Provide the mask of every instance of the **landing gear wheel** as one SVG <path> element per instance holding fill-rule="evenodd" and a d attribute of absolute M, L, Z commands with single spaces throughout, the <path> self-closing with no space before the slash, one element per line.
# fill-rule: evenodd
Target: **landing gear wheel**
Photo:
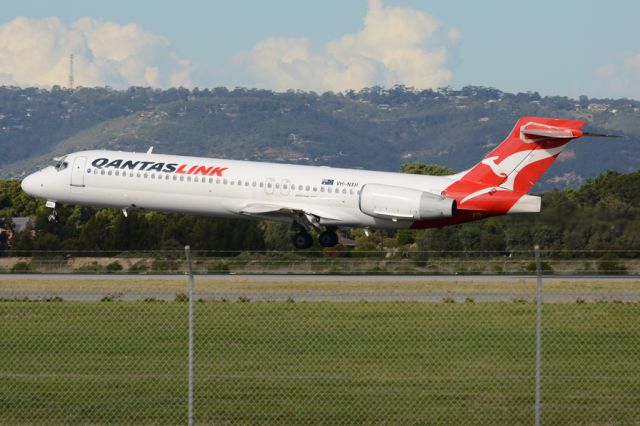
<path fill-rule="evenodd" d="M 334 247 L 338 242 L 338 236 L 335 232 L 329 231 L 323 231 L 319 236 L 319 242 L 322 247 Z"/>
<path fill-rule="evenodd" d="M 48 221 L 52 223 L 57 223 L 57 212 L 56 210 L 52 210 L 51 214 L 48 217 Z"/>
<path fill-rule="evenodd" d="M 298 232 L 293 236 L 292 241 L 293 245 L 298 249 L 306 249 L 310 247 L 312 245 L 313 241 L 312 237 L 306 232 Z"/>

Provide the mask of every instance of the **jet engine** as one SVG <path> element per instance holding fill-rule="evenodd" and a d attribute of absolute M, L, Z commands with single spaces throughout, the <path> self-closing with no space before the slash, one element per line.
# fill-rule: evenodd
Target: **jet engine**
<path fill-rule="evenodd" d="M 379 184 L 367 184 L 360 190 L 359 207 L 362 212 L 372 217 L 396 220 L 422 220 L 452 217 L 456 210 L 456 201 L 439 195 L 408 188 Z"/>

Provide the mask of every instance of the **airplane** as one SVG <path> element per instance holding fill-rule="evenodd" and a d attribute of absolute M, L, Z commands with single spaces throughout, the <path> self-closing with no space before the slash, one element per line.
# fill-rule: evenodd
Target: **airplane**
<path fill-rule="evenodd" d="M 290 223 L 295 233 L 291 241 L 298 250 L 312 246 L 311 228 L 317 231 L 319 245 L 333 248 L 338 242 L 337 229 L 355 227 L 370 229 L 420 229 L 446 226 L 507 214 L 540 212 L 541 198 L 527 193 L 571 140 L 586 136 L 613 136 L 582 132 L 585 121 L 522 116 L 505 140 L 473 167 L 463 172 L 447 176 L 431 176 L 337 168 L 155 154 L 152 147 L 145 153 L 99 150 L 75 152 L 56 159 L 56 163 L 24 178 L 20 186 L 28 195 L 44 200 L 53 211 L 48 219 L 55 220 L 57 203 L 73 204 L 121 209 L 125 216 L 132 209 L 208 215 L 223 218 L 244 218 Z"/>

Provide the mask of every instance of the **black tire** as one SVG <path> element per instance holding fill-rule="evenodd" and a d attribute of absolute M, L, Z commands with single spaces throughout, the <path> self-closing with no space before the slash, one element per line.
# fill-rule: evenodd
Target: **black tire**
<path fill-rule="evenodd" d="M 294 235 L 292 239 L 292 242 L 295 248 L 300 249 L 306 249 L 310 247 L 312 245 L 313 241 L 312 237 L 306 232 L 299 232 Z"/>
<path fill-rule="evenodd" d="M 327 231 L 323 231 L 319 236 L 319 242 L 322 247 L 334 247 L 338 242 L 338 237 L 336 233 L 335 232 Z"/>

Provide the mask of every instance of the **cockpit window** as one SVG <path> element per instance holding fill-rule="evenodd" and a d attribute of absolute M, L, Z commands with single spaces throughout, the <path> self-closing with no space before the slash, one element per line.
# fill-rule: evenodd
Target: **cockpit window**
<path fill-rule="evenodd" d="M 64 157 L 53 159 L 57 162 L 56 163 L 54 166 L 54 167 L 57 171 L 61 171 L 67 168 L 68 167 L 68 163 L 66 160 L 66 156 Z"/>

